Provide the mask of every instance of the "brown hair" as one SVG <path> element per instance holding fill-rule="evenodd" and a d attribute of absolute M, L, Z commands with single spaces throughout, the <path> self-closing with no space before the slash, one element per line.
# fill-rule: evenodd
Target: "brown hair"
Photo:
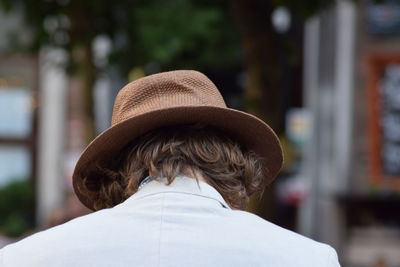
<path fill-rule="evenodd" d="M 196 177 L 200 176 L 218 191 L 232 208 L 245 209 L 248 203 L 249 196 L 264 189 L 265 185 L 262 170 L 262 159 L 255 153 L 244 148 L 235 140 L 219 130 L 209 126 L 199 125 L 183 125 L 157 129 L 142 136 L 130 144 L 114 159 L 107 163 L 95 164 L 95 169 L 87 172 L 96 174 L 84 177 L 84 185 L 90 194 L 89 198 L 93 199 L 95 210 L 112 207 L 122 202 L 136 192 L 141 181 L 148 176 L 155 178 L 161 176 L 168 179 L 168 184 L 172 183 L 175 177 L 180 174 Z"/>

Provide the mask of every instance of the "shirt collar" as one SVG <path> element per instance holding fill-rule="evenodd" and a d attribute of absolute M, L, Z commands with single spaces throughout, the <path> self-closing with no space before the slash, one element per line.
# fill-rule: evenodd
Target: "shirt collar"
<path fill-rule="evenodd" d="M 128 204 L 138 199 L 144 198 L 148 196 L 156 194 L 169 192 L 178 193 L 184 193 L 208 198 L 213 199 L 217 201 L 224 207 L 230 209 L 229 205 L 226 202 L 221 195 L 215 188 L 204 182 L 196 180 L 196 179 L 181 175 L 178 175 L 170 185 L 166 185 L 166 179 L 152 180 L 146 183 L 134 194 L 126 200 L 123 204 Z"/>

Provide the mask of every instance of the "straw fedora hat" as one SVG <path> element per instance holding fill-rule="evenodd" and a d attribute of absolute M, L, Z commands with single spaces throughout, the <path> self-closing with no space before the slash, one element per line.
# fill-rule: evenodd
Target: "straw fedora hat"
<path fill-rule="evenodd" d="M 83 174 L 89 170 L 91 164 L 103 162 L 117 155 L 129 142 L 151 130 L 166 126 L 200 123 L 216 127 L 238 140 L 245 147 L 254 151 L 264 158 L 265 164 L 263 171 L 267 183 L 271 182 L 280 171 L 283 161 L 282 151 L 279 140 L 271 128 L 261 120 L 254 116 L 238 110 L 228 108 L 215 85 L 201 72 L 187 70 L 179 70 L 152 75 L 139 79 L 128 84 L 120 90 L 115 101 L 112 118 L 112 125 L 92 141 L 81 155 L 76 165 L 73 175 L 73 184 L 75 192 L 82 203 L 89 208 L 93 209 L 92 201 L 83 184 Z"/>

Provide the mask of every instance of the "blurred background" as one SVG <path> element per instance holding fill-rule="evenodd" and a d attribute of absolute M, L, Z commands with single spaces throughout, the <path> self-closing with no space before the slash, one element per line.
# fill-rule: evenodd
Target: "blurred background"
<path fill-rule="evenodd" d="M 176 69 L 194 69 L 204 72 L 220 89 L 229 106 L 255 114 L 265 120 L 279 135 L 284 146 L 286 162 L 282 172 L 260 201 L 252 200 L 249 210 L 279 225 L 328 244 L 337 249 L 342 266 L 400 266 L 400 0 L 369 1 L 325 0 L 114 0 L 0 0 L 0 248 L 35 232 L 64 222 L 89 212 L 76 199 L 71 184 L 71 176 L 77 158 L 91 139 L 110 125 L 113 101 L 119 89 L 128 82 L 149 74 Z"/>

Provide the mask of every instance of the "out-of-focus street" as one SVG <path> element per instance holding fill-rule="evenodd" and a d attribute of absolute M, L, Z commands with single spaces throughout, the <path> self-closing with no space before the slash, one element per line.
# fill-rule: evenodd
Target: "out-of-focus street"
<path fill-rule="evenodd" d="M 1 0 L 0 5 L 0 248 L 35 232 L 55 226 L 90 212 L 79 201 L 73 192 L 71 178 L 77 159 L 89 142 L 110 125 L 114 99 L 121 86 L 144 76 L 164 71 L 179 69 L 194 69 L 205 73 L 219 88 L 228 106 L 254 114 L 266 121 L 278 134 L 284 148 L 285 165 L 280 175 L 265 192 L 261 200 L 252 199 L 249 210 L 274 223 L 330 245 L 337 250 L 342 266 L 400 266 L 400 77 L 400 2 L 395 0 L 325 1 L 300 0 L 292 1 L 234 0 L 230 1 L 158 0 L 79 1 L 75 0 Z"/>

